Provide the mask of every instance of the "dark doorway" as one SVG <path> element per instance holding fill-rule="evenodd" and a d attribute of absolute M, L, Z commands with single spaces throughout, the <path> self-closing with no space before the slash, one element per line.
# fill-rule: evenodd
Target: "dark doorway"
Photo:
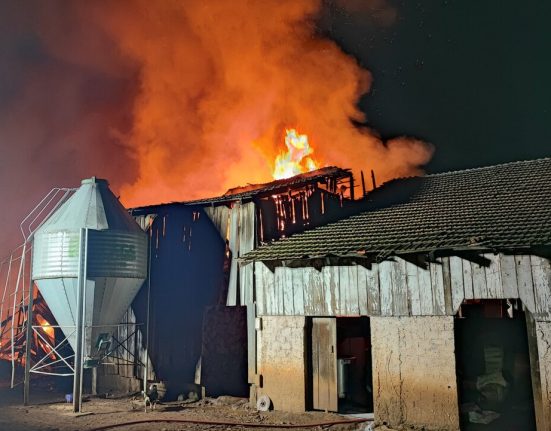
<path fill-rule="evenodd" d="M 535 420 L 525 313 L 520 302 L 515 300 L 474 300 L 463 304 L 455 321 L 455 338 L 457 373 L 461 422 L 461 429 L 465 431 L 526 431 L 535 430 Z"/>
<path fill-rule="evenodd" d="M 361 413 L 373 413 L 372 368 L 370 322 L 368 317 L 360 317 L 358 318 L 337 318 L 337 385 L 339 405 L 339 412 L 348 414 Z"/>

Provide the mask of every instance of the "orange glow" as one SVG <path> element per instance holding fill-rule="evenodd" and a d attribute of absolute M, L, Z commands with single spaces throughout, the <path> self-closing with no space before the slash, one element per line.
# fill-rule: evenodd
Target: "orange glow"
<path fill-rule="evenodd" d="M 286 129 L 285 143 L 287 147 L 287 151 L 279 154 L 275 160 L 275 167 L 273 173 L 274 179 L 282 179 L 289 178 L 296 175 L 318 169 L 318 165 L 313 158 L 309 157 L 314 151 L 312 147 L 310 147 L 307 134 L 299 135 L 295 129 Z"/>
<path fill-rule="evenodd" d="M 55 360 L 56 356 L 52 348 L 48 344 L 48 343 L 53 346 L 55 342 L 55 330 L 47 320 L 41 315 L 41 314 L 34 312 L 34 318 L 37 324 L 41 326 L 40 331 L 41 335 L 49 342 L 47 343 L 34 332 L 33 337 L 34 346 L 31 350 L 31 352 L 34 356 L 37 352 L 37 348 L 50 357 L 50 359 Z M 12 357 L 11 352 L 11 341 L 8 330 L 4 334 L 4 340 L 0 342 L 0 359 L 11 360 Z M 20 346 L 16 340 L 16 346 L 15 350 L 16 352 L 15 359 L 20 365 L 25 366 L 25 356 L 21 354 L 21 344 Z M 26 322 L 23 325 L 25 328 Z"/>
<path fill-rule="evenodd" d="M 39 313 L 35 315 L 37 323 L 43 328 L 41 328 L 44 333 L 49 341 L 53 343 L 55 335 L 54 334 L 54 329 L 47 320 L 43 318 Z"/>
<path fill-rule="evenodd" d="M 36 314 L 35 317 L 36 321 L 41 327 L 42 334 L 46 339 L 50 345 L 54 345 L 55 339 L 55 329 L 51 326 L 49 322 L 39 314 Z M 53 351 L 50 346 L 46 343 L 39 337 L 35 334 L 35 339 L 37 343 L 45 353 L 49 355 L 51 359 L 57 359 Z"/>
<path fill-rule="evenodd" d="M 269 182 L 274 172 L 274 160 L 281 151 L 281 139 L 287 125 L 300 125 L 300 132 L 307 131 L 310 142 L 315 145 L 315 159 L 303 160 L 302 170 L 313 170 L 315 161 L 351 169 L 359 178 L 359 171 L 374 169 L 379 181 L 421 173 L 420 167 L 430 159 L 432 151 L 430 146 L 418 140 L 400 137 L 386 141 L 375 131 L 366 126 L 365 114 L 357 108 L 360 97 L 368 92 L 372 81 L 371 75 L 333 41 L 320 35 L 315 24 L 322 8 L 322 0 L 302 0 L 225 1 L 213 0 L 159 1 L 135 0 L 130 8 L 127 2 L 80 2 L 72 6 L 88 25 L 96 26 L 109 43 L 100 53 L 115 48 L 131 69 L 136 67 L 139 83 L 130 103 L 130 128 L 116 132 L 132 157 L 134 170 L 115 180 L 114 187 L 126 207 L 214 196 L 240 184 Z M 71 59 L 71 63 L 88 65 L 95 60 L 88 54 Z M 61 31 L 56 39 L 59 55 L 66 53 L 61 48 L 68 38 Z M 113 71 L 126 77 L 128 70 Z M 291 175 L 286 169 L 282 176 Z M 109 72 L 112 62 L 105 66 Z"/>

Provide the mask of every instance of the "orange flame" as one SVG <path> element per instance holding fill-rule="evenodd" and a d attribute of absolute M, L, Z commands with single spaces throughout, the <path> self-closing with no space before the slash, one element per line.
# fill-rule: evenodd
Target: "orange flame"
<path fill-rule="evenodd" d="M 282 179 L 289 178 L 298 174 L 318 169 L 319 165 L 314 159 L 308 156 L 314 152 L 313 148 L 309 145 L 308 136 L 304 134 L 298 134 L 296 129 L 286 129 L 285 143 L 287 147 L 287 152 L 282 152 L 275 158 L 275 167 L 273 173 L 274 179 Z"/>
<path fill-rule="evenodd" d="M 49 345 L 37 336 L 35 334 L 35 340 L 45 353 L 52 359 L 56 359 L 55 354 L 50 346 L 51 345 L 54 345 L 55 339 L 55 329 L 51 325 L 44 317 L 39 314 L 35 314 L 35 318 L 38 324 L 40 325 L 45 337 L 50 345 Z"/>

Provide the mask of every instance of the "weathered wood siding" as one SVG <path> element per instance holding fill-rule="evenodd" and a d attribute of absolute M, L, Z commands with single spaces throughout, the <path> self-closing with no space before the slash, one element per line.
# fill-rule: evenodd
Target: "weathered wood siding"
<path fill-rule="evenodd" d="M 356 316 L 364 315 L 375 316 L 455 315 L 464 299 L 519 298 L 536 318 L 549 319 L 551 311 L 551 271 L 549 259 L 531 255 L 522 255 L 484 254 L 491 263 L 486 267 L 455 256 L 442 258 L 425 269 L 399 258 L 372 265 L 370 270 L 360 266 L 343 266 L 323 267 L 320 272 L 311 267 L 297 268 L 277 267 L 273 273 L 261 262 L 255 263 L 257 315 Z"/>
<path fill-rule="evenodd" d="M 114 336 L 120 345 L 117 345 L 113 352 L 113 355 L 107 358 L 100 370 L 102 376 L 116 375 L 128 378 L 143 379 L 144 373 L 144 362 L 146 358 L 145 344 L 143 332 L 145 329 L 143 325 L 138 325 L 136 317 L 131 307 L 126 312 L 120 325 L 115 328 Z M 148 368 L 148 379 L 152 381 L 156 379 L 153 365 L 149 356 L 147 354 Z"/>
<path fill-rule="evenodd" d="M 256 314 L 254 291 L 254 265 L 240 267 L 237 263 L 237 258 L 253 250 L 255 246 L 256 218 L 256 207 L 254 202 L 243 204 L 235 201 L 230 208 L 224 205 L 203 208 L 205 212 L 219 232 L 222 239 L 228 242 L 232 257 L 226 306 L 247 305 L 247 321 L 248 341 L 247 345 L 248 353 L 248 383 L 254 383 L 257 370 L 256 365 L 256 336 L 254 326 Z"/>
<path fill-rule="evenodd" d="M 238 202 L 234 202 L 231 208 L 224 205 L 213 207 L 206 207 L 204 210 L 220 233 L 221 238 L 228 240 L 232 258 L 228 290 L 227 303 L 228 306 L 252 304 L 253 300 L 253 268 L 251 265 L 240 268 L 236 259 L 250 251 L 252 251 L 255 245 L 255 204 L 251 202 L 244 204 Z"/>

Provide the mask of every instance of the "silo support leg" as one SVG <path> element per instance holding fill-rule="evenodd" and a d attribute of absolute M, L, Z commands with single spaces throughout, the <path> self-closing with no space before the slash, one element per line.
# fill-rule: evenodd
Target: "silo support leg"
<path fill-rule="evenodd" d="M 29 403 L 30 377 L 31 359 L 32 358 L 31 351 L 32 337 L 33 308 L 34 302 L 33 287 L 32 282 L 29 291 L 29 297 L 27 313 L 26 339 L 25 348 L 25 364 L 24 387 L 24 404 L 26 407 Z"/>
<path fill-rule="evenodd" d="M 87 229 L 81 229 L 80 236 L 80 248 L 78 274 L 77 309 L 76 336 L 76 343 L 74 369 L 73 396 L 73 413 L 80 413 L 82 409 L 82 384 L 83 362 L 83 347 L 85 334 L 84 331 L 84 321 L 85 291 L 87 275 L 87 258 L 86 254 L 87 248 Z"/>

